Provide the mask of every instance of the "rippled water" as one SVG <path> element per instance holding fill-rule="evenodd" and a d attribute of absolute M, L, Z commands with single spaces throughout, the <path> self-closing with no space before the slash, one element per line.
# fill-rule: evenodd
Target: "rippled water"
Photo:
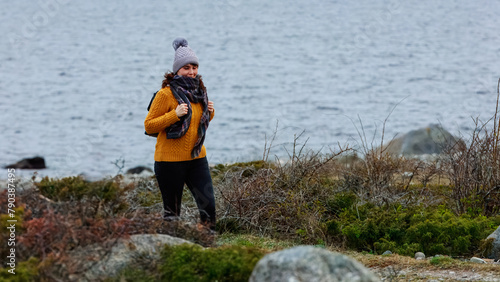
<path fill-rule="evenodd" d="M 360 139 L 358 132 L 364 131 L 369 142 L 375 134 L 375 143 L 379 143 L 383 123 L 386 118 L 385 139 L 433 123 L 440 123 L 454 134 L 468 135 L 474 127 L 471 117 L 491 118 L 495 110 L 497 81 L 500 74 L 499 56 L 500 52 L 500 6 L 493 1 L 318 1 L 192 1 L 160 2 L 147 0 L 138 2 L 126 1 L 2 1 L 0 14 L 2 39 L 0 43 L 0 69 L 1 165 L 37 155 L 45 156 L 49 169 L 39 172 L 44 175 L 59 176 L 82 173 L 97 176 L 117 173 L 120 159 L 125 161 L 124 169 L 139 165 L 152 166 L 155 140 L 143 134 L 143 123 L 150 97 L 161 84 L 163 73 L 171 68 L 173 56 L 172 41 L 177 36 L 185 36 L 200 59 L 200 71 L 216 108 L 216 116 L 210 126 L 205 144 L 211 164 L 261 159 L 266 141 L 273 134 L 278 120 L 278 129 L 271 154 L 284 158 L 295 136 L 301 134 L 299 145 L 307 141 L 307 148 L 327 151 L 338 143 L 356 145 Z"/>

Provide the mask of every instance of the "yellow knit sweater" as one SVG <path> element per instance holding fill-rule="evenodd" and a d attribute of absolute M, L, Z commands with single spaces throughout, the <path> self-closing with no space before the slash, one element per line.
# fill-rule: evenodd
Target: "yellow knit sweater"
<path fill-rule="evenodd" d="M 180 120 L 177 116 L 175 110 L 178 105 L 178 102 L 173 95 L 169 87 L 165 87 L 158 92 L 151 106 L 144 123 L 146 132 L 151 133 L 159 133 L 157 140 L 155 152 L 154 156 L 154 160 L 158 162 L 165 161 L 169 162 L 180 161 L 185 161 L 192 160 L 191 154 L 198 137 L 198 129 L 203 109 L 201 103 L 191 103 L 192 109 L 192 115 L 188 131 L 181 137 L 177 139 L 167 139 L 165 129 L 176 122 Z M 206 150 L 204 145 L 201 150 L 200 155 L 196 158 L 202 158 L 206 156 Z M 210 115 L 210 121 L 214 117 L 214 111 Z"/>

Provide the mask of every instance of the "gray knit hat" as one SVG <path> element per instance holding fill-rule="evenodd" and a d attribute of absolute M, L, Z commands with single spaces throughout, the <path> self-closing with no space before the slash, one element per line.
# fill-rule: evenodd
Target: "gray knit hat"
<path fill-rule="evenodd" d="M 188 64 L 193 64 L 198 65 L 198 59 L 196 55 L 192 49 L 188 46 L 188 43 L 186 39 L 182 38 L 178 38 L 174 40 L 172 44 L 175 51 L 175 56 L 173 66 L 173 72 L 176 73 L 182 67 Z"/>

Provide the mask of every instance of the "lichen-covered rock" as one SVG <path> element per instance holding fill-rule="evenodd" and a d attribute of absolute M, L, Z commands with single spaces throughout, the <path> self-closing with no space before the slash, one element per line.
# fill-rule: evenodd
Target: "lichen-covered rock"
<path fill-rule="evenodd" d="M 344 255 L 316 247 L 308 246 L 298 246 L 296 247 L 273 253 L 267 255 L 260 260 L 255 267 L 249 280 L 250 282 L 283 281 L 307 281 L 311 282 L 328 281 L 334 282 L 339 281 L 360 281 L 358 282 L 381 281 L 378 277 L 360 263 Z"/>
<path fill-rule="evenodd" d="M 108 277 L 112 277 L 118 274 L 120 270 L 134 262 L 134 259 L 140 256 L 147 256 L 153 259 L 159 260 L 162 246 L 167 245 L 177 245 L 186 243 L 193 244 L 193 243 L 183 239 L 161 234 L 140 234 L 131 236 L 127 239 L 120 239 L 112 244 L 111 248 L 106 248 L 100 245 L 90 246 L 84 248 L 76 251 L 70 256 L 75 263 L 73 267 L 77 266 L 80 269 L 86 269 L 81 275 L 72 275 L 68 280 L 75 281 L 98 281 Z"/>
<path fill-rule="evenodd" d="M 491 259 L 498 260 L 500 259 L 500 225 L 493 233 L 488 236 L 486 240 L 488 240 L 492 241 L 489 249 L 487 254 L 487 258 Z"/>

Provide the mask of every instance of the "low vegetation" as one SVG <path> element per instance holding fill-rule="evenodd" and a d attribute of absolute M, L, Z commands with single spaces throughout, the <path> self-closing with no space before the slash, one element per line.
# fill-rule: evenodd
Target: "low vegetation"
<path fill-rule="evenodd" d="M 229 282 L 236 281 L 247 281 L 254 267 L 260 259 L 264 256 L 265 252 L 259 248 L 236 246 L 224 246 L 217 248 L 204 249 L 200 246 L 196 245 L 184 245 L 174 246 L 165 246 L 162 252 L 160 261 L 154 261 L 148 260 L 138 261 L 142 267 L 138 268 L 136 264 L 130 266 L 121 271 L 120 275 L 108 281 L 198 281 L 225 281 Z"/>

